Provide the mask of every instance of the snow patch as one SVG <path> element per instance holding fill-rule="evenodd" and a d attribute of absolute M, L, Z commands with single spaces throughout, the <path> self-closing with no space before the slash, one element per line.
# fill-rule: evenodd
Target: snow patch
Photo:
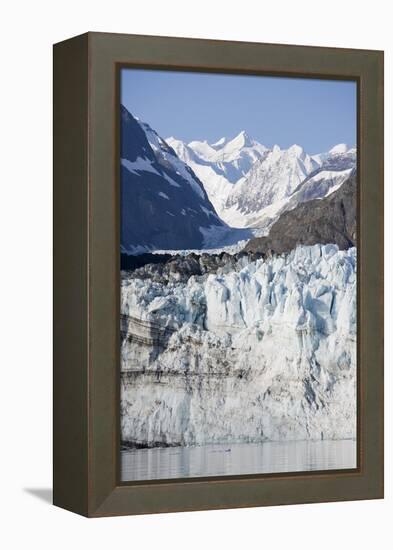
<path fill-rule="evenodd" d="M 150 172 L 159 175 L 161 175 L 152 164 L 150 160 L 140 157 L 139 157 L 134 161 L 132 162 L 127 159 L 121 159 L 121 163 L 126 169 L 135 174 L 141 176 L 140 172 Z"/>
<path fill-rule="evenodd" d="M 209 210 L 205 207 L 202 205 L 200 205 L 201 210 L 208 216 L 210 216 L 217 217 L 215 213 L 211 210 Z"/>

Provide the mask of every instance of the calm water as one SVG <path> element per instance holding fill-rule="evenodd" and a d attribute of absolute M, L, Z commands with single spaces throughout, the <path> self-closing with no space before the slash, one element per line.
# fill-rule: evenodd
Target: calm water
<path fill-rule="evenodd" d="M 158 448 L 123 451 L 121 455 L 121 473 L 122 481 L 179 478 L 209 476 L 275 473 L 320 470 L 356 468 L 356 440 L 328 441 L 317 441 L 269 442 L 258 444 L 229 444 L 188 447 Z"/>

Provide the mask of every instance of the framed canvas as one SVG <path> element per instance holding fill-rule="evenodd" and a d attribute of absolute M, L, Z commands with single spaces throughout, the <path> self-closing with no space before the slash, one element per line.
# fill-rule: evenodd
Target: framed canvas
<path fill-rule="evenodd" d="M 383 498 L 383 52 L 373 51 L 98 33 L 88 33 L 54 45 L 54 504 L 88 517 Z"/>

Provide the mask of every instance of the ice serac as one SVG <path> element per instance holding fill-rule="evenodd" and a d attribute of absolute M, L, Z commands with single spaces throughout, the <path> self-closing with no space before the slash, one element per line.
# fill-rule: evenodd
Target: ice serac
<path fill-rule="evenodd" d="M 121 428 L 123 442 L 131 446 L 184 445 L 231 442 L 259 442 L 267 440 L 339 439 L 356 437 L 356 247 L 340 251 L 337 245 L 299 246 L 289 254 L 257 259 L 251 255 L 240 256 L 229 267 L 211 258 L 206 269 L 201 269 L 202 258 L 178 258 L 172 267 L 145 266 L 144 272 L 123 272 L 121 302 L 122 325 Z"/>
<path fill-rule="evenodd" d="M 151 250 L 169 248 L 174 249 L 203 248 L 205 239 L 203 231 L 208 232 L 225 229 L 226 225 L 219 218 L 200 181 L 189 166 L 179 159 L 174 150 L 147 124 L 134 118 L 123 105 L 121 111 L 121 246 L 123 252 L 133 254 Z"/>

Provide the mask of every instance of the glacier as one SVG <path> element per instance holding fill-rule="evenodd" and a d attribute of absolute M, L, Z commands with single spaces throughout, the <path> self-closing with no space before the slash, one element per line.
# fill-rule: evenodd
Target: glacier
<path fill-rule="evenodd" d="M 316 246 L 299 246 L 286 255 L 270 255 L 256 259 L 251 255 L 239 255 L 234 265 L 212 268 L 203 274 L 185 278 L 180 269 L 168 269 L 166 277 L 152 277 L 149 271 L 122 272 L 121 293 L 121 431 L 123 444 L 133 447 L 184 446 L 226 443 L 258 443 L 266 441 L 319 440 L 356 438 L 356 247 L 341 251 L 333 244 Z"/>

